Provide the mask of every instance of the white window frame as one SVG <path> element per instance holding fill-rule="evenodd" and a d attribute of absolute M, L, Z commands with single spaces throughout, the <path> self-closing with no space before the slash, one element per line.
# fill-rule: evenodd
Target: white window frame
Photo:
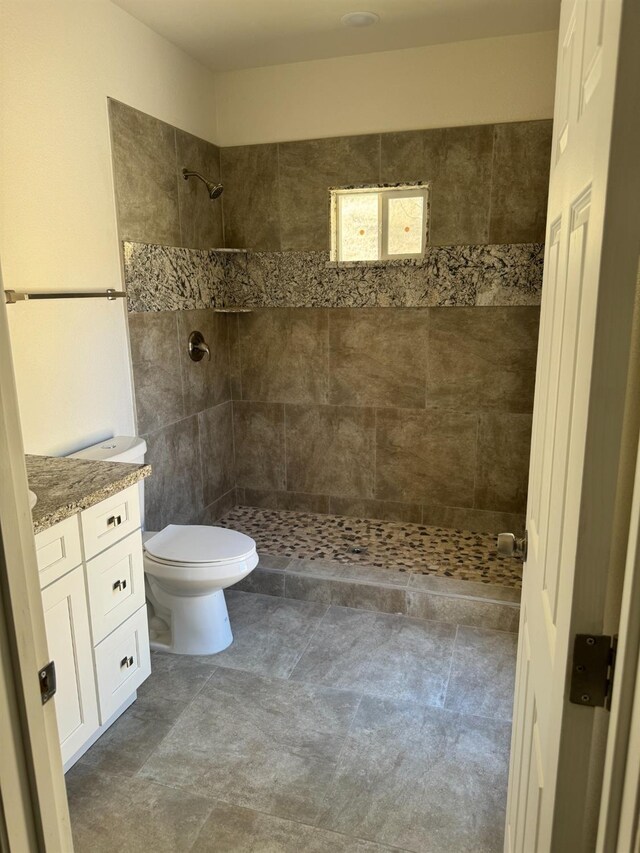
<path fill-rule="evenodd" d="M 409 184 L 391 187 L 380 185 L 372 186 L 335 188 L 330 190 L 331 206 L 331 261 L 340 264 L 375 264 L 380 262 L 407 259 L 418 259 L 424 257 L 429 223 L 429 184 Z M 344 260 L 340 257 L 341 235 L 341 212 L 340 197 L 356 195 L 367 193 L 378 193 L 378 255 L 377 259 L 361 260 Z M 417 196 L 422 197 L 424 205 L 424 218 L 421 239 L 420 252 L 400 254 L 388 254 L 388 203 L 390 198 L 412 198 Z"/>

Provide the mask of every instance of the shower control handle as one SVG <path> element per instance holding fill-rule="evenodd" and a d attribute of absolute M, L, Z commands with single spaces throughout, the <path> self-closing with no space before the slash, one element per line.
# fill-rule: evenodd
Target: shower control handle
<path fill-rule="evenodd" d="M 208 361 L 211 361 L 211 354 L 209 346 L 207 345 L 201 332 L 197 331 L 193 331 L 189 336 L 188 345 L 188 350 L 191 360 L 197 362 L 203 359 L 206 354 Z"/>

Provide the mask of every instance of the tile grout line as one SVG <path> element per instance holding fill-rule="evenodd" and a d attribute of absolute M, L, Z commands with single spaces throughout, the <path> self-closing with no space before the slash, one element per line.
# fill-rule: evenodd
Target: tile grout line
<path fill-rule="evenodd" d="M 359 697 L 347 730 L 344 735 L 341 746 L 335 759 L 334 770 L 332 776 L 331 782 L 327 789 L 323 795 L 318 810 L 318 815 L 313 827 L 320 828 L 319 821 L 322 817 L 322 813 L 327 800 L 341 761 L 344 752 L 346 748 L 348 739 L 353 727 L 365 694 L 363 691 L 351 691 L 354 692 L 359 692 Z M 346 835 L 352 839 L 357 836 Z"/>
<path fill-rule="evenodd" d="M 297 658 L 285 680 L 289 681 L 298 664 L 308 649 L 312 641 L 318 632 L 331 606 L 332 605 L 326 605 L 325 611 L 318 621 L 315 629 L 311 634 L 307 642 Z M 299 600 L 297 599 L 286 599 L 286 596 L 284 600 Z M 286 590 L 286 575 L 285 577 L 285 592 Z M 305 603 L 311 603 L 310 601 Z"/>
<path fill-rule="evenodd" d="M 381 846 L 382 842 L 378 842 L 359 836 L 352 835 L 338 830 L 322 827 L 316 824 L 304 822 L 291 817 L 283 817 L 282 815 L 245 805 L 241 805 L 226 799 L 221 796 L 216 796 L 213 801 L 212 811 L 215 807 L 215 803 L 218 803 L 245 811 L 260 815 L 280 821 L 304 827 L 316 831 L 338 836 L 345 839 Z M 413 853 L 410 850 L 394 845 L 385 844 L 383 848 L 398 853 Z M 160 782 L 156 783 L 153 783 L 175 791 L 184 789 L 176 788 Z M 194 845 L 199 840 L 202 829 L 199 832 Z M 190 850 L 194 849 L 193 845 Z"/>
<path fill-rule="evenodd" d="M 147 778 L 139 775 L 141 772 L 167 738 L 172 732 L 185 713 L 189 710 L 202 691 L 220 667 L 219 665 L 213 665 L 214 669 L 206 679 L 201 686 L 185 705 L 185 706 L 158 743 L 154 747 L 141 766 L 133 775 L 132 778 Z M 172 786 L 164 786 L 169 787 L 175 790 Z M 172 698 L 170 697 L 162 697 L 165 698 Z"/>
<path fill-rule="evenodd" d="M 451 653 L 451 657 L 449 671 L 445 688 L 444 692 L 442 708 L 445 709 L 448 692 L 452 673 L 455 654 L 458 636 L 459 629 L 460 625 L 456 624 L 456 629 Z"/>

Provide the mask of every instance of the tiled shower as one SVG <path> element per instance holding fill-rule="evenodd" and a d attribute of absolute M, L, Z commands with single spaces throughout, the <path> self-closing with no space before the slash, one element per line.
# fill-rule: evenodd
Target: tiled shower
<path fill-rule="evenodd" d="M 418 523 L 485 532 L 521 528 L 525 504 L 541 281 L 550 127 L 547 121 L 443 129 L 219 149 L 123 105 L 111 101 L 117 203 L 130 307 L 129 324 L 139 433 L 145 434 L 154 471 L 147 493 L 147 524 L 154 529 L 171 522 L 212 522 L 236 503 L 268 508 Z M 424 261 L 400 261 L 357 268 L 338 268 L 329 261 L 328 186 L 413 180 L 430 181 L 431 203 L 429 241 Z M 225 185 L 223 198 L 213 202 L 182 179 L 181 167 L 200 169 Z M 199 328 L 212 350 L 211 362 L 190 363 L 187 353 L 187 337 Z"/>

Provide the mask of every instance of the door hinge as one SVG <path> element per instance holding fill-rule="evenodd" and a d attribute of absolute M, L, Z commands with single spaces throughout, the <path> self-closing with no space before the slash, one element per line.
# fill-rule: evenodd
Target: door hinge
<path fill-rule="evenodd" d="M 41 701 L 44 706 L 55 694 L 57 690 L 55 664 L 53 660 L 38 672 L 41 697 Z"/>
<path fill-rule="evenodd" d="M 570 689 L 570 702 L 585 706 L 600 706 L 609 709 L 611 697 L 616 656 L 617 636 L 586 634 L 576 634 L 574 642 Z"/>

